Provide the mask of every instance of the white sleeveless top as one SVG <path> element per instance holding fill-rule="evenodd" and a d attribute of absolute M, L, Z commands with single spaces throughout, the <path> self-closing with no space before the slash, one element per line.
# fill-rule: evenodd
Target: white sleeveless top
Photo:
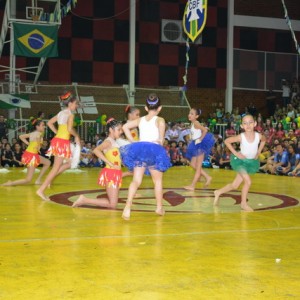
<path fill-rule="evenodd" d="M 257 153 L 258 147 L 260 141 L 258 132 L 255 132 L 255 137 L 253 142 L 251 143 L 248 142 L 246 138 L 244 133 L 241 133 L 241 141 L 240 145 L 241 153 L 248 159 L 254 159 Z"/>
<path fill-rule="evenodd" d="M 59 125 L 66 124 L 67 124 L 67 121 L 69 117 L 72 113 L 69 109 L 65 109 L 65 110 L 60 111 L 57 116 L 57 122 Z"/>
<path fill-rule="evenodd" d="M 151 120 L 147 121 L 145 117 L 145 116 L 141 118 L 139 125 L 140 141 L 155 142 L 157 142 L 159 138 L 159 131 L 157 126 L 156 125 L 157 116 L 154 116 Z"/>
<path fill-rule="evenodd" d="M 190 130 L 191 134 L 191 139 L 194 140 L 195 140 L 201 137 L 202 136 L 202 132 L 201 129 L 197 129 L 193 126 L 195 125 L 193 123 Z"/>

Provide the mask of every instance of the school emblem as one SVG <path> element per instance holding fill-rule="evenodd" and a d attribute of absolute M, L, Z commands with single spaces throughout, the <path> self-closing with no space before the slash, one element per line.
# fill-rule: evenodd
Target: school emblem
<path fill-rule="evenodd" d="M 183 17 L 183 27 L 185 32 L 190 39 L 194 42 L 197 37 L 198 37 L 205 27 L 207 15 L 207 0 L 188 0 L 188 1 L 186 5 Z"/>

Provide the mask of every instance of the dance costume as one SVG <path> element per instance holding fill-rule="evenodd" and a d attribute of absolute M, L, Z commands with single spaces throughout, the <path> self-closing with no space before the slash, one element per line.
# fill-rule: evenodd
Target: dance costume
<path fill-rule="evenodd" d="M 260 142 L 260 137 L 259 133 L 255 132 L 255 137 L 253 142 L 248 142 L 244 133 L 241 133 L 240 152 L 247 158 L 245 159 L 240 159 L 237 157 L 233 155 L 231 155 L 230 162 L 232 169 L 238 172 L 242 172 L 252 174 L 256 173 L 259 169 L 260 165 L 259 160 L 255 158 L 257 154 L 258 146 Z"/>
<path fill-rule="evenodd" d="M 102 169 L 99 175 L 98 179 L 98 183 L 99 185 L 107 187 L 120 188 L 122 183 L 122 173 L 121 169 L 113 169 L 110 165 L 106 165 L 106 167 Z M 121 167 L 121 159 L 120 155 L 119 146 L 115 140 L 109 137 L 105 140 L 107 140 L 111 143 L 112 147 L 105 151 L 104 150 L 104 154 L 108 161 L 117 166 Z"/>
<path fill-rule="evenodd" d="M 137 128 L 132 128 L 134 129 L 130 129 L 130 132 L 132 137 L 134 141 L 139 141 L 139 132 Z"/>
<path fill-rule="evenodd" d="M 121 155 L 123 164 L 131 171 L 136 167 L 146 167 L 145 174 L 150 175 L 150 170 L 152 169 L 164 172 L 172 166 L 170 160 L 164 147 L 157 143 L 159 139 L 159 130 L 156 124 L 157 116 L 154 116 L 151 120 L 147 121 L 145 117 L 141 117 L 139 125 L 140 141 L 125 146 L 121 148 Z"/>
<path fill-rule="evenodd" d="M 38 153 L 40 148 L 41 136 L 42 135 L 38 132 L 36 131 L 29 134 L 29 144 L 27 148 L 23 153 L 21 162 L 28 167 L 35 166 L 33 167 L 37 167 L 40 163 L 40 157 Z"/>
<path fill-rule="evenodd" d="M 53 139 L 51 141 L 49 149 L 47 152 L 47 156 L 56 156 L 66 158 L 70 158 L 71 154 L 70 143 L 70 134 L 67 127 L 67 123 L 68 119 L 72 113 L 70 110 L 66 109 L 58 113 L 57 117 L 58 129 L 57 133 Z"/>
<path fill-rule="evenodd" d="M 187 149 L 187 153 L 186 156 L 188 160 L 189 160 L 193 159 L 191 158 L 197 156 L 204 154 L 205 155 L 210 154 L 211 150 L 215 143 L 214 135 L 208 132 L 207 132 L 202 141 L 198 141 L 202 135 L 202 133 L 201 129 L 196 129 L 192 123 L 191 130 L 191 138 L 192 140 L 189 145 Z"/>

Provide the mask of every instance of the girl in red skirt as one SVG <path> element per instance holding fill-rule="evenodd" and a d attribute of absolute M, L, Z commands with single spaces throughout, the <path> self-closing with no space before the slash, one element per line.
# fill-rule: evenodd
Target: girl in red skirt
<path fill-rule="evenodd" d="M 66 108 L 60 112 L 55 116 L 48 121 L 47 125 L 56 135 L 51 141 L 50 147 L 48 151 L 47 150 L 47 155 L 55 157 L 53 166 L 47 177 L 41 186 L 36 192 L 38 196 L 45 200 L 49 200 L 47 196 L 44 193 L 45 189 L 49 186 L 55 177 L 66 169 L 70 168 L 70 164 L 69 160 L 71 156 L 70 138 L 72 135 L 75 139 L 76 144 L 80 144 L 80 140 L 79 136 L 73 126 L 74 120 L 74 115 L 71 113 L 76 110 L 78 106 L 78 100 L 69 92 L 68 92 L 61 96 L 60 95 L 60 99 Z M 57 122 L 58 124 L 58 129 L 53 125 Z"/>
<path fill-rule="evenodd" d="M 24 134 L 19 136 L 20 140 L 28 146 L 22 156 L 21 162 L 27 167 L 27 174 L 25 179 L 21 179 L 14 181 L 9 181 L 3 184 L 3 186 L 7 186 L 22 185 L 30 183 L 33 177 L 36 168 L 42 163 L 43 166 L 37 179 L 34 184 L 41 184 L 41 179 L 50 165 L 50 162 L 51 161 L 38 154 L 43 141 L 43 137 L 45 129 L 45 122 L 38 119 L 36 119 L 31 122 L 35 129 L 36 130 L 28 134 Z"/>
<path fill-rule="evenodd" d="M 84 205 L 90 205 L 97 206 L 114 209 L 117 207 L 118 201 L 119 188 L 121 187 L 122 180 L 121 161 L 119 149 L 119 146 L 116 141 L 120 136 L 122 132 L 122 127 L 121 123 L 113 119 L 109 119 L 107 122 L 108 137 L 99 146 L 94 149 L 93 153 L 100 159 L 105 162 L 106 166 L 102 170 L 99 175 L 98 180 L 98 184 L 106 188 L 107 198 L 102 198 L 94 199 L 88 198 L 82 195 L 73 203 L 72 207 L 78 207 Z"/>

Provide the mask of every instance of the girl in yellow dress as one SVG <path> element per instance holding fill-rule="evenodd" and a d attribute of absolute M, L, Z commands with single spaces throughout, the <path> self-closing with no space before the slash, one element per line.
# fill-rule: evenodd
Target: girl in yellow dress
<path fill-rule="evenodd" d="M 120 136 L 122 132 L 122 127 L 121 123 L 114 119 L 109 119 L 107 122 L 108 137 L 99 146 L 94 149 L 93 153 L 103 161 L 105 162 L 106 166 L 102 170 L 99 175 L 98 180 L 98 184 L 106 188 L 107 198 L 102 198 L 94 199 L 88 198 L 81 194 L 78 199 L 73 203 L 72 207 L 78 207 L 84 205 L 90 205 L 97 206 L 114 209 L 117 207 L 118 201 L 119 189 L 121 186 L 122 180 L 121 161 L 119 149 L 119 146 L 116 141 Z"/>
<path fill-rule="evenodd" d="M 51 161 L 38 154 L 43 141 L 43 137 L 45 129 L 45 122 L 41 120 L 36 119 L 31 122 L 35 129 L 36 130 L 28 134 L 24 134 L 19 136 L 20 140 L 28 146 L 22 156 L 21 162 L 27 167 L 27 174 L 25 179 L 21 179 L 14 181 L 9 181 L 3 184 L 3 186 L 9 186 L 22 185 L 30 183 L 33 177 L 36 168 L 42 163 L 43 166 L 37 179 L 34 184 L 41 184 L 41 179 L 50 165 L 50 162 Z"/>
<path fill-rule="evenodd" d="M 49 186 L 55 177 L 62 172 L 70 167 L 69 160 L 71 156 L 70 137 L 73 136 L 77 144 L 80 144 L 80 139 L 76 131 L 73 127 L 74 119 L 74 115 L 71 113 L 76 110 L 78 106 L 78 100 L 69 92 L 68 92 L 61 96 L 60 95 L 60 99 L 66 108 L 58 113 L 58 114 L 49 120 L 47 124 L 50 129 L 56 134 L 54 138 L 51 141 L 50 147 L 47 153 L 50 157 L 52 155 L 55 157 L 53 166 L 47 177 L 41 186 L 36 192 L 38 196 L 45 200 L 49 200 L 47 196 L 44 193 L 45 189 Z M 57 122 L 58 124 L 58 130 L 53 124 Z"/>

